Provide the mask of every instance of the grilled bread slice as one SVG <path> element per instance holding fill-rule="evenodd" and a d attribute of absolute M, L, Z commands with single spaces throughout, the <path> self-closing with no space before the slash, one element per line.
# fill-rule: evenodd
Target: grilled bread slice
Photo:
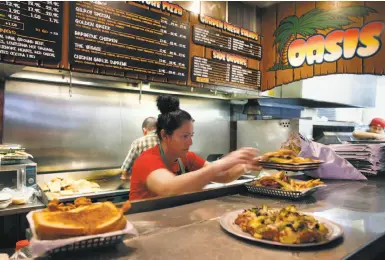
<path fill-rule="evenodd" d="M 96 204 L 79 207 L 69 211 L 63 211 L 51 212 L 43 211 L 33 213 L 33 219 L 37 235 L 42 240 L 49 240 L 79 236 L 100 234 L 114 231 L 121 230 L 125 227 L 126 223 L 125 217 L 119 209 L 111 202 L 105 202 Z"/>

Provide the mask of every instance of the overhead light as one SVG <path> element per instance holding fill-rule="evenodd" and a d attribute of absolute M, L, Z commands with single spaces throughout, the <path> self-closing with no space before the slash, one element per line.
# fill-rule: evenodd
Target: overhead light
<path fill-rule="evenodd" d="M 191 6 L 191 11 L 197 14 L 200 14 L 200 0 L 193 0 L 192 7 Z"/>

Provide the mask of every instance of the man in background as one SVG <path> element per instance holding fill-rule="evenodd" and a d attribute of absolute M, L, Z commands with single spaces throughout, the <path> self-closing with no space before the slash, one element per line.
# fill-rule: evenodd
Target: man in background
<path fill-rule="evenodd" d="M 384 130 L 385 128 L 385 120 L 381 118 L 374 118 L 369 125 L 369 130 L 366 132 L 357 130 L 353 132 L 353 136 L 357 139 L 364 140 L 385 140 Z"/>
<path fill-rule="evenodd" d="M 156 133 L 156 127 L 157 119 L 153 117 L 148 117 L 143 121 L 142 126 L 142 131 L 144 136 L 137 139 L 133 141 L 126 157 L 121 167 L 122 173 L 121 180 L 130 180 L 130 175 L 131 169 L 135 161 L 141 153 L 159 144 L 159 139 Z"/>

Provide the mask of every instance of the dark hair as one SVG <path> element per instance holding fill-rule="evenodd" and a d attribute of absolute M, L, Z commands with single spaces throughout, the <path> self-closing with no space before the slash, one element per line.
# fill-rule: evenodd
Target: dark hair
<path fill-rule="evenodd" d="M 179 99 L 170 95 L 163 95 L 157 97 L 157 106 L 161 113 L 158 117 L 157 124 L 157 134 L 161 140 L 161 130 L 163 129 L 167 135 L 172 135 L 174 131 L 180 127 L 185 121 L 192 120 L 193 122 L 193 119 L 189 113 L 179 108 Z"/>
<path fill-rule="evenodd" d="M 142 124 L 142 129 L 144 128 L 148 130 L 150 130 L 156 128 L 157 123 L 157 119 L 154 117 L 149 117 L 145 119 Z"/>

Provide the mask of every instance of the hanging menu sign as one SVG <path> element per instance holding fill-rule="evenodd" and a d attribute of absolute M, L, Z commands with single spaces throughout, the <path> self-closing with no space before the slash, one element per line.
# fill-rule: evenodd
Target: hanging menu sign
<path fill-rule="evenodd" d="M 70 63 L 72 68 L 88 66 L 96 69 L 100 72 L 104 70 L 124 72 L 125 76 L 167 82 L 173 82 L 186 85 L 188 72 L 189 32 L 189 23 L 181 19 L 149 10 L 144 3 L 143 8 L 126 2 L 105 2 L 98 1 L 94 2 L 70 2 Z M 159 5 L 166 12 L 180 14 L 179 6 L 168 3 Z M 161 2 L 153 2 L 157 5 Z"/>
<path fill-rule="evenodd" d="M 261 73 L 259 70 L 249 69 L 243 66 L 220 61 L 207 59 L 202 57 L 194 56 L 192 64 L 192 81 L 197 82 L 218 85 L 235 87 L 233 86 L 256 89 L 261 89 Z"/>
<path fill-rule="evenodd" d="M 56 1 L 2 1 L 0 4 L 0 53 L 3 61 L 19 63 L 23 63 L 27 62 L 34 65 L 58 65 L 61 60 L 62 28 L 62 2 Z"/>
<path fill-rule="evenodd" d="M 192 81 L 217 85 L 224 85 L 228 86 L 230 81 L 231 68 L 231 64 L 214 60 L 209 60 L 202 57 L 194 56 L 192 64 L 193 68 L 192 69 Z"/>
<path fill-rule="evenodd" d="M 251 41 L 246 41 L 239 38 L 233 37 L 214 29 L 210 29 L 204 26 L 194 25 L 193 28 L 193 42 L 199 45 L 202 45 L 235 53 L 254 58 L 261 60 L 262 56 L 262 47 L 261 45 Z"/>

